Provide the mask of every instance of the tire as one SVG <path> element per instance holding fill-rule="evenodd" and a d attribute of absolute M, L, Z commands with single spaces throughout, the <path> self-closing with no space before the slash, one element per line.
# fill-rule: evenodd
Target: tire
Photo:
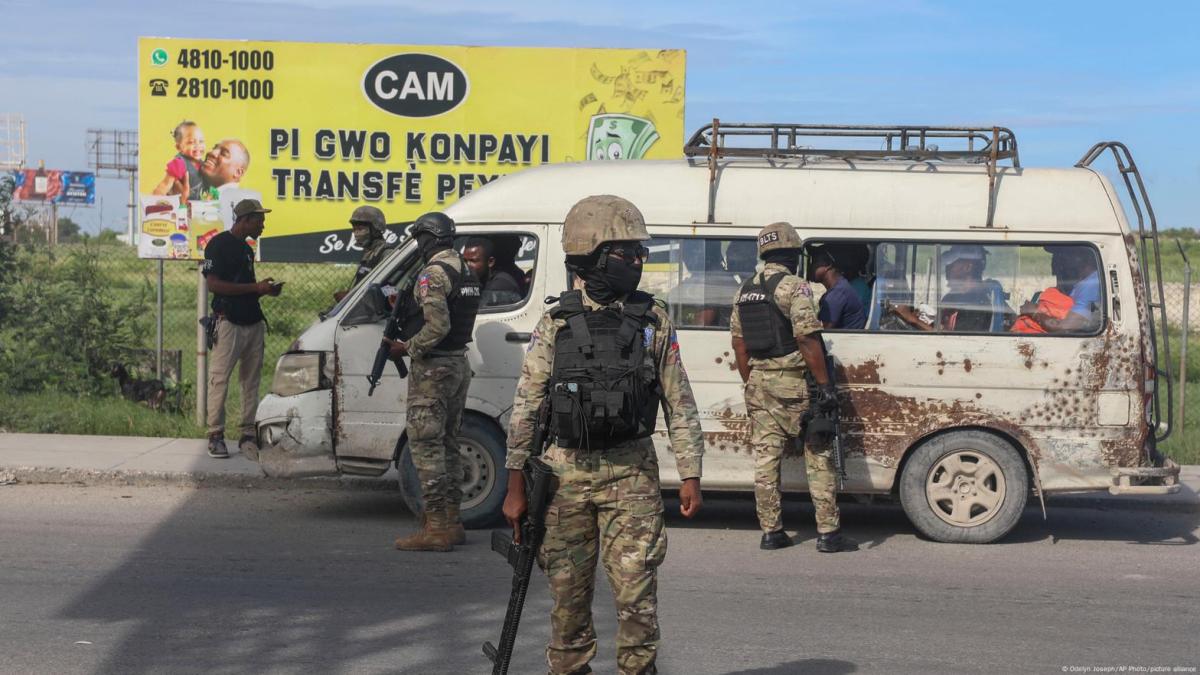
<path fill-rule="evenodd" d="M 1028 476 L 1024 459 L 1012 445 L 996 435 L 981 431 L 955 431 L 931 439 L 917 448 L 905 464 L 900 484 L 901 503 L 908 518 L 922 534 L 938 542 L 984 544 L 996 541 L 1011 531 L 1021 516 L 1029 495 Z"/>
<path fill-rule="evenodd" d="M 505 435 L 491 420 L 467 413 L 459 433 L 460 448 L 463 458 L 463 500 L 461 516 L 464 526 L 469 529 L 489 527 L 503 521 L 502 507 L 507 487 L 504 464 L 506 456 Z M 415 515 L 423 511 L 420 485 L 406 436 L 398 463 L 400 491 L 406 506 Z"/>

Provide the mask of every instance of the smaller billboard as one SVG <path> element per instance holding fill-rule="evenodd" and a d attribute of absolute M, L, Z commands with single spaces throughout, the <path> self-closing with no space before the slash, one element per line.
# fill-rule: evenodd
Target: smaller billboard
<path fill-rule="evenodd" d="M 91 205 L 95 203 L 95 173 L 87 172 L 54 170 L 39 168 L 22 170 L 13 172 L 15 183 L 14 199 L 22 201 L 34 201 L 73 205 Z"/>
<path fill-rule="evenodd" d="M 140 226 L 136 240 L 139 257 L 150 259 L 169 259 L 202 260 L 207 242 L 221 232 L 230 229 L 234 221 L 233 206 L 243 199 L 261 200 L 261 194 L 252 190 L 238 189 L 224 189 L 218 200 L 183 203 L 179 195 L 140 195 Z M 253 248 L 257 260 L 259 256 L 257 241 L 247 238 L 247 243 Z"/>

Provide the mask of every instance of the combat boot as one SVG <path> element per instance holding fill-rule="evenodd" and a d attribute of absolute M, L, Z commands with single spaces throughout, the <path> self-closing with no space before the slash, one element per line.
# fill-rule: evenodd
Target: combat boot
<path fill-rule="evenodd" d="M 840 529 L 832 532 L 819 535 L 816 543 L 816 547 L 819 552 L 828 553 L 855 551 L 859 548 L 857 542 L 841 534 Z"/>
<path fill-rule="evenodd" d="M 453 545 L 464 545 L 466 542 L 466 536 L 465 529 L 462 523 L 459 505 L 448 505 L 446 508 L 447 528 Z"/>
<path fill-rule="evenodd" d="M 409 551 L 423 551 L 448 552 L 453 550 L 451 535 L 446 526 L 446 517 L 444 513 L 438 512 L 426 512 L 420 529 L 415 533 L 407 537 L 395 540 L 395 549 Z"/>
<path fill-rule="evenodd" d="M 760 543 L 760 549 L 767 550 L 775 550 L 788 547 L 793 545 L 793 540 L 782 530 L 772 532 L 763 534 Z"/>

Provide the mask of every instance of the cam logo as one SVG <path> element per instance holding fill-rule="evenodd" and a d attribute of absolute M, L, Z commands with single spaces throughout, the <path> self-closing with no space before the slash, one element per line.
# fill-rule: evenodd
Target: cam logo
<path fill-rule="evenodd" d="M 777 232 L 769 232 L 759 237 L 758 242 L 760 246 L 764 245 L 768 243 L 779 241 L 779 236 Z"/>
<path fill-rule="evenodd" d="M 429 54 L 410 53 L 390 56 L 378 61 L 365 72 L 362 83 L 364 95 L 372 104 L 389 113 L 405 117 L 430 117 L 443 114 L 456 108 L 466 100 L 469 89 L 469 83 L 465 72 L 455 64 L 441 57 Z"/>
<path fill-rule="evenodd" d="M 166 64 L 168 60 L 168 52 L 162 48 L 156 48 L 151 54 L 151 63 L 155 66 L 162 66 Z"/>

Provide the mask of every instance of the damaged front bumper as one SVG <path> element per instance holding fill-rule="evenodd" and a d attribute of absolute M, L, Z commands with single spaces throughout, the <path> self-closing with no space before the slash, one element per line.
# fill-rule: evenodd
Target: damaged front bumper
<path fill-rule="evenodd" d="M 1164 459 L 1162 467 L 1119 467 L 1113 469 L 1113 484 L 1107 488 L 1111 495 L 1175 494 L 1181 487 L 1179 480 L 1181 466 L 1169 457 Z"/>
<path fill-rule="evenodd" d="M 286 397 L 269 394 L 260 402 L 256 416 L 256 433 L 260 447 L 259 458 L 260 465 L 266 474 L 273 477 L 307 477 L 338 474 L 331 429 L 332 390 L 324 389 Z"/>

